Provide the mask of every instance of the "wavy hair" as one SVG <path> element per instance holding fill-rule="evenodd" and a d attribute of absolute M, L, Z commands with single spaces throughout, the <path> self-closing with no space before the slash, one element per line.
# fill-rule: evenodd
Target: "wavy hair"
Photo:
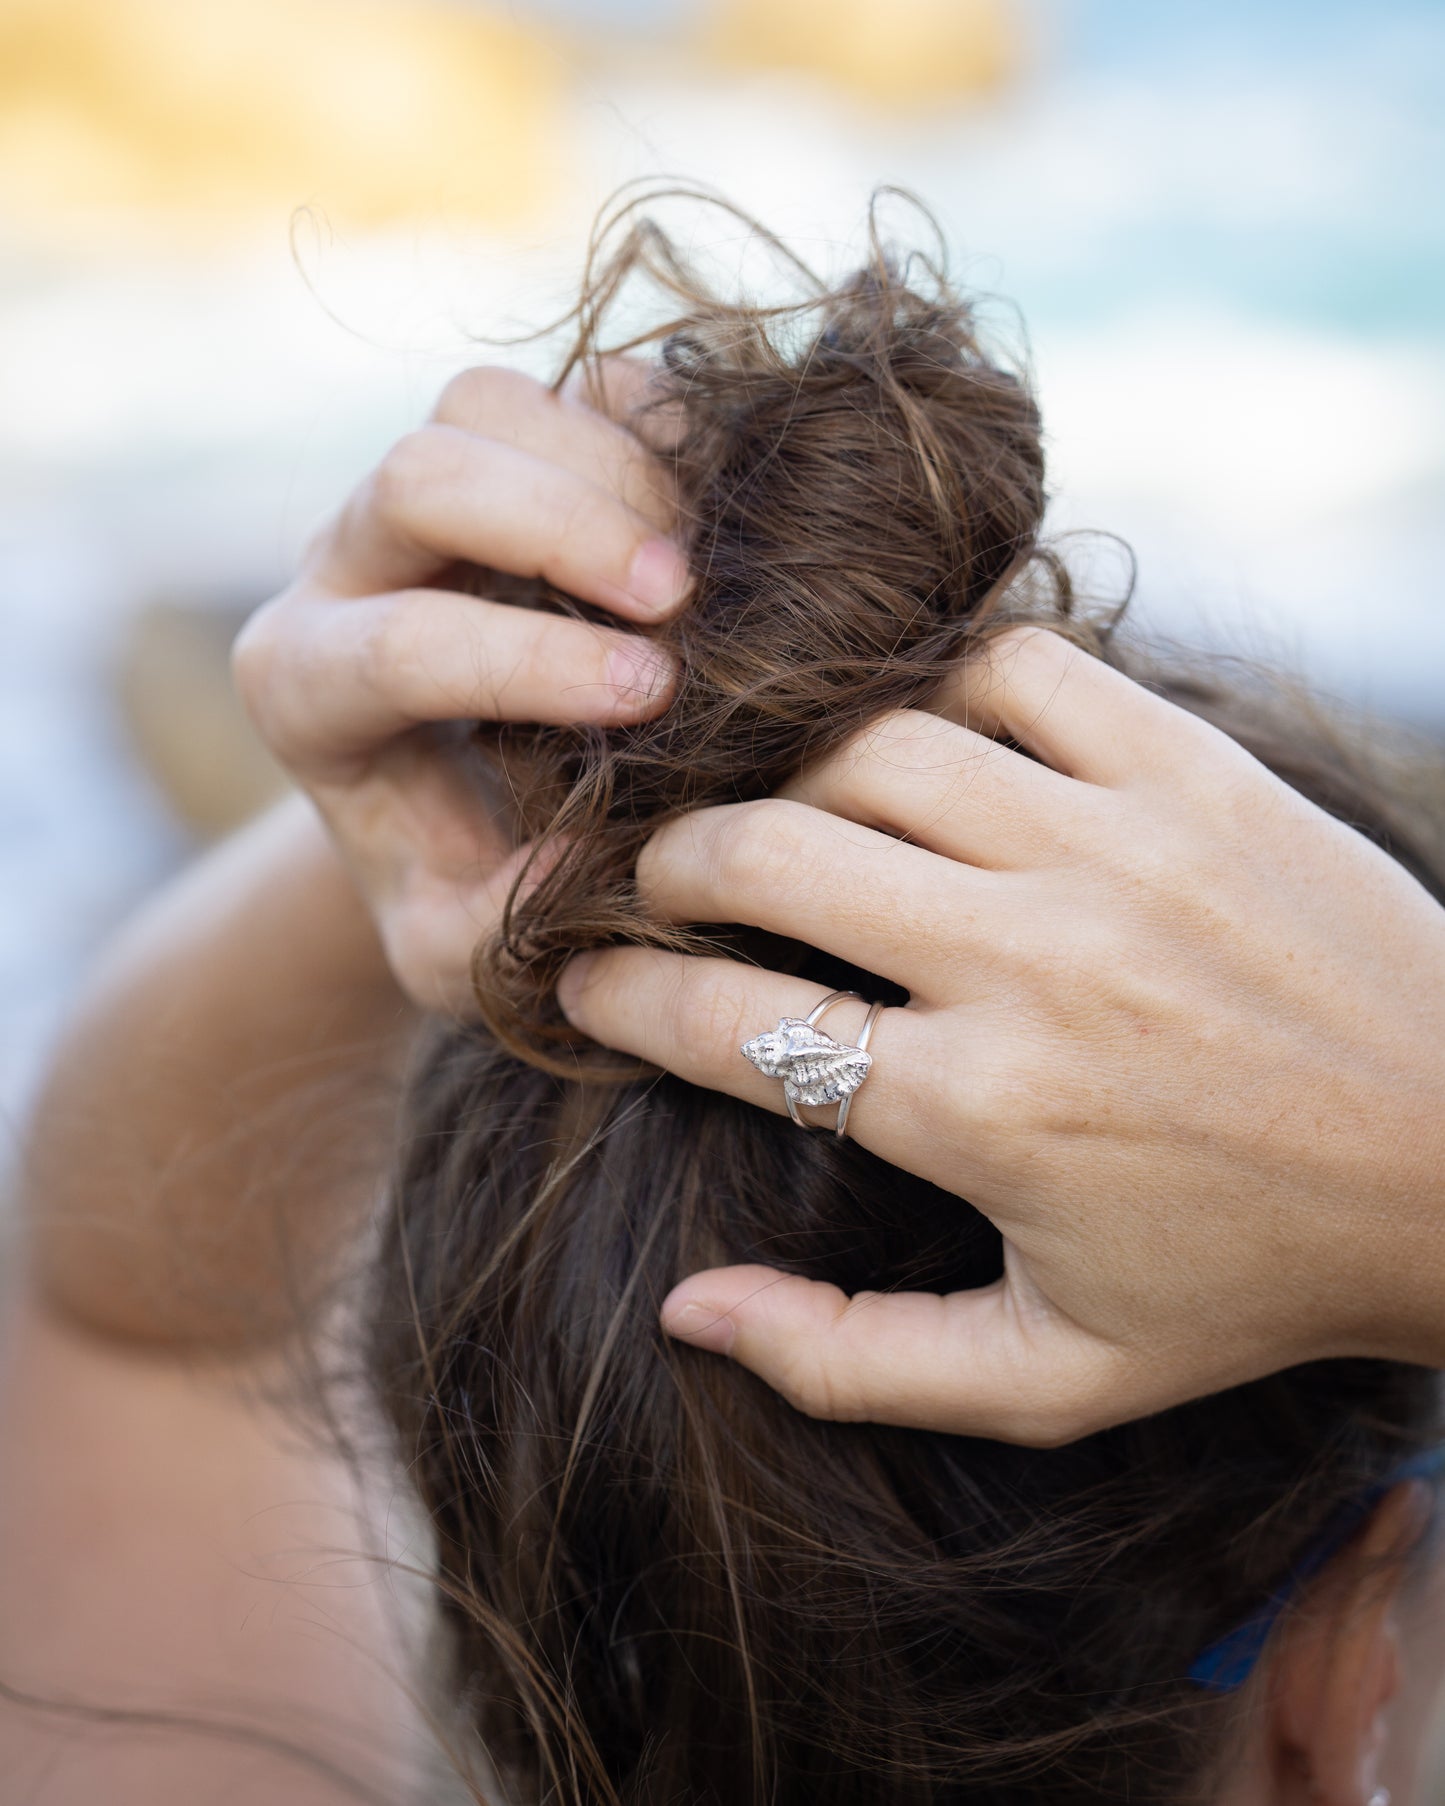
<path fill-rule="evenodd" d="M 681 617 L 655 630 L 682 665 L 675 701 L 661 718 L 625 728 L 479 729 L 476 756 L 512 805 L 518 837 L 539 837 L 556 859 L 475 962 L 482 1028 L 439 1025 L 417 1074 L 368 1302 L 368 1370 L 435 1531 L 454 1686 L 510 1800 L 593 1806 L 1039 1806 L 1204 1799 L 1226 1751 L 1234 1708 L 1189 1682 L 1191 1658 L 1266 1597 L 1324 1524 L 1435 1434 L 1435 1382 L 1420 1369 L 1362 1360 L 1314 1364 L 1047 1452 L 917 1430 L 806 1420 L 746 1371 L 663 1338 L 656 1310 L 675 1281 L 711 1264 L 758 1260 L 840 1285 L 954 1291 L 999 1277 L 1001 1239 L 972 1207 L 868 1153 L 663 1074 L 625 1070 L 570 1032 L 554 1002 L 557 973 L 575 950 L 627 940 L 699 947 L 896 997 L 894 989 L 813 949 L 737 929 L 665 930 L 641 915 L 631 874 L 642 841 L 679 810 L 761 796 L 889 709 L 925 705 L 941 677 L 1003 624 L 1037 619 L 1131 670 L 1113 623 L 1079 609 L 1061 561 L 1040 541 L 1046 496 L 1040 417 L 1025 372 L 992 354 L 937 256 L 891 254 L 875 226 L 861 268 L 835 284 L 793 265 L 801 293 L 769 307 L 724 299 L 631 202 L 593 246 L 567 368 L 601 355 L 622 297 L 640 281 L 663 299 L 656 326 L 612 337 L 660 351 L 648 430 L 665 436 L 697 589 Z M 1148 675 L 1178 701 L 1226 726 L 1299 789 L 1388 846 L 1442 896 L 1445 871 L 1407 781 L 1314 712 L 1198 666 Z M 573 599 L 534 587 L 530 605 L 588 615 Z"/>

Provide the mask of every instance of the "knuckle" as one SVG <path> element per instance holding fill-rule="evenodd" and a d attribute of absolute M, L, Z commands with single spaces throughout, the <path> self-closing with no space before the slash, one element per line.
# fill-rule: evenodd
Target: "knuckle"
<path fill-rule="evenodd" d="M 357 612 L 354 617 L 356 675 L 361 684 L 375 694 L 390 695 L 404 687 L 410 675 L 414 649 L 404 610 L 394 603 L 388 602 Z"/>
<path fill-rule="evenodd" d="M 779 1300 L 792 1288 L 805 1295 L 809 1307 L 763 1346 L 764 1363 L 758 1369 L 793 1409 L 818 1420 L 853 1421 L 867 1417 L 873 1404 L 867 1358 L 860 1359 L 844 1337 L 835 1333 L 846 1325 L 853 1305 L 870 1295 L 861 1293 L 852 1298 L 839 1288 L 804 1279 L 786 1278 L 780 1282 Z"/>
<path fill-rule="evenodd" d="M 848 1414 L 839 1409 L 839 1398 L 825 1356 L 817 1343 L 809 1337 L 790 1340 L 778 1354 L 773 1371 L 766 1377 L 789 1405 L 802 1414 L 819 1420 L 839 1420 Z"/>
<path fill-rule="evenodd" d="M 334 508 L 318 521 L 304 539 L 298 559 L 299 570 L 305 572 L 320 564 L 336 540 L 338 533 L 347 515 L 347 507 L 343 504 Z"/>
<path fill-rule="evenodd" d="M 381 517 L 392 522 L 405 522 L 415 511 L 418 498 L 435 476 L 437 444 L 435 428 L 424 427 L 414 429 L 395 442 L 383 457 L 373 474 L 369 486 L 371 507 Z"/>
<path fill-rule="evenodd" d="M 1195 808 L 1208 809 L 1243 773 L 1247 755 L 1226 732 L 1186 709 L 1175 708 L 1169 716 L 1167 736 L 1157 735 L 1152 770 L 1146 775 L 1157 782 L 1162 779 L 1169 792 Z"/>
<path fill-rule="evenodd" d="M 468 974 L 445 967 L 429 955 L 409 923 L 382 918 L 381 937 L 388 966 L 398 986 L 413 1003 L 423 1010 L 461 1014 L 471 1000 Z"/>
<path fill-rule="evenodd" d="M 1006 655 L 1011 661 L 1026 661 L 1033 665 L 1054 668 L 1064 661 L 1079 655 L 1079 649 L 1066 637 L 1055 631 L 1035 623 L 1023 623 L 1008 628 L 989 641 L 987 650 L 990 655 Z"/>
<path fill-rule="evenodd" d="M 1257 837 L 1262 828 L 1276 825 L 1283 803 L 1289 812 L 1298 807 L 1298 795 L 1221 729 L 1194 717 L 1185 717 L 1194 737 L 1191 742 L 1181 742 L 1180 750 L 1188 755 L 1188 768 L 1183 778 L 1194 812 L 1230 833 Z"/>
<path fill-rule="evenodd" d="M 990 681 L 1029 695 L 1049 694 L 1063 681 L 1076 661 L 1089 656 L 1074 641 L 1055 631 L 1035 624 L 1026 624 L 1009 628 L 988 643 L 984 651 L 984 669 Z"/>
<path fill-rule="evenodd" d="M 569 402 L 582 405 L 624 427 L 630 426 L 629 415 L 634 402 L 635 377 L 639 369 L 646 370 L 647 365 L 637 358 L 621 354 L 608 354 L 596 359 L 583 359 L 571 370 L 560 392 Z"/>
<path fill-rule="evenodd" d="M 549 393 L 538 382 L 520 372 L 497 365 L 478 365 L 462 370 L 449 379 L 440 392 L 431 417 L 436 421 L 495 436 L 510 437 L 496 430 L 513 421 L 519 410 L 535 402 L 538 396 Z"/>
<path fill-rule="evenodd" d="M 921 710 L 903 709 L 883 715 L 850 737 L 838 755 L 840 768 L 852 781 L 862 781 L 900 771 L 911 772 L 936 765 L 940 751 L 939 738 L 949 727 L 941 718 Z"/>
<path fill-rule="evenodd" d="M 1000 789 L 1016 790 L 1018 781 L 1011 756 L 1004 753 L 991 739 L 980 742 L 978 737 L 952 722 L 924 711 L 907 711 L 892 719 L 883 751 L 886 766 L 882 773 L 896 789 L 898 779 L 921 781 L 926 787 L 926 794 L 951 807 L 965 799 L 987 762 L 992 761 L 989 795 Z"/>
<path fill-rule="evenodd" d="M 1198 834 L 1197 810 L 1152 822 L 1148 833 L 1115 840 L 1105 854 L 1103 864 L 1117 906 L 1114 917 L 1116 941 L 1126 933 L 1125 923 L 1157 919 L 1161 911 L 1172 918 L 1179 908 L 1206 905 L 1217 889 L 1220 876 L 1221 846 Z M 1117 944 L 1090 950 L 1092 957 L 1113 957 L 1121 951 Z M 1082 924 L 1074 923 L 1074 933 L 1079 933 Z"/>
<path fill-rule="evenodd" d="M 581 553 L 610 567 L 615 563 L 624 569 L 644 535 L 640 525 L 627 523 L 618 500 L 579 478 L 559 470 L 552 474 L 547 499 L 553 514 L 552 531 L 558 550 Z"/>
<path fill-rule="evenodd" d="M 608 646 L 599 629 L 558 616 L 528 611 L 511 644 L 508 658 L 486 677 L 481 693 L 488 706 L 504 714 L 551 697 L 554 704 L 569 701 L 580 714 L 586 697 L 585 685 L 606 682 Z"/>
<path fill-rule="evenodd" d="M 736 1051 L 754 1030 L 745 1020 L 746 1008 L 730 973 L 718 971 L 713 962 L 683 960 L 674 971 L 664 1009 L 669 1044 L 711 1050 L 720 1068 L 733 1066 Z"/>
<path fill-rule="evenodd" d="M 281 598 L 277 597 L 257 609 L 245 622 L 232 645 L 230 653 L 230 667 L 233 686 L 248 714 L 259 723 L 268 715 L 278 661 Z"/>
<path fill-rule="evenodd" d="M 709 875 L 716 889 L 727 896 L 743 890 L 776 888 L 792 873 L 807 844 L 807 828 L 810 812 L 805 805 L 772 798 L 732 806 L 715 824 L 709 846 Z"/>
<path fill-rule="evenodd" d="M 1132 956 L 1137 963 L 1139 949 L 1132 943 L 1131 930 L 1118 910 L 1077 908 L 1071 918 L 1065 918 L 1061 907 L 1051 946 L 1038 949 L 1031 957 L 1037 1000 L 1057 999 L 1065 1009 L 1074 1007 L 1080 999 L 1093 996 L 1117 974 L 1129 971 Z"/>
<path fill-rule="evenodd" d="M 1061 1448 L 1091 1433 L 1097 1426 L 1090 1414 L 1070 1400 L 1047 1398 L 1028 1402 L 1018 1406 L 1010 1427 L 1013 1437 L 1024 1445 L 1045 1450 Z"/>
<path fill-rule="evenodd" d="M 979 1146 L 994 1150 L 1014 1146 L 1028 1135 L 1034 1123 L 1040 1099 L 1039 1073 L 1021 1053 L 1005 1046 L 999 1036 L 986 1049 L 979 1049 L 962 1092 L 946 1075 L 923 1074 L 918 1107 L 925 1120 L 931 1111 L 955 1113 L 960 1117 L 965 1130 Z"/>
<path fill-rule="evenodd" d="M 1139 801 L 1131 792 L 1099 786 L 1078 785 L 1068 792 L 1069 813 L 1065 820 L 1053 819 L 1051 826 L 1056 843 L 1064 849 L 1092 863 L 1107 862 L 1151 833 L 1154 823 L 1142 817 Z"/>

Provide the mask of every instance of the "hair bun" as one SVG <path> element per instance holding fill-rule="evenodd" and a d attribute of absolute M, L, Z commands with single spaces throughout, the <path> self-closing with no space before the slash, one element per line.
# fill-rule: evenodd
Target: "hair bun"
<path fill-rule="evenodd" d="M 1004 586 L 1034 559 L 1046 499 L 1039 415 L 1026 381 L 984 352 L 970 308 L 926 259 L 898 260 L 874 238 L 866 266 L 831 288 L 809 273 L 802 300 L 768 307 L 718 297 L 655 225 L 632 220 L 614 251 L 594 257 L 577 315 L 581 331 L 563 373 L 606 352 L 603 329 L 610 305 L 636 279 L 648 280 L 683 311 L 623 348 L 653 343 L 661 361 L 650 404 L 680 416 L 680 433 L 668 451 L 697 588 L 688 609 L 656 631 L 682 666 L 675 699 L 661 718 L 624 729 L 506 728 L 489 737 L 519 807 L 521 833 L 563 844 L 559 860 L 536 889 L 513 900 L 500 938 L 477 955 L 477 1000 L 489 1025 L 511 1050 L 562 1074 L 577 1071 L 575 1053 L 560 1062 L 547 1048 L 575 1040 L 551 998 L 556 978 L 571 952 L 617 940 L 715 948 L 716 940 L 643 920 L 630 876 L 639 846 L 662 821 L 686 808 L 763 796 L 883 711 L 924 702 L 980 629 L 1003 618 Z"/>

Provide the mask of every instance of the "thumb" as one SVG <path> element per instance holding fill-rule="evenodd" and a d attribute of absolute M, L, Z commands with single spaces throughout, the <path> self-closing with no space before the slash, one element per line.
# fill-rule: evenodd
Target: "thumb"
<path fill-rule="evenodd" d="M 665 1298 L 661 1326 L 670 1337 L 730 1358 L 755 1373 L 804 1414 L 822 1419 L 871 1421 L 1042 1446 L 1060 1445 L 1131 1414 L 1119 1381 L 1118 1352 L 1059 1316 L 1033 1306 L 1025 1314 L 1007 1277 L 987 1287 L 947 1294 L 863 1292 L 850 1296 L 835 1286 L 753 1264 L 706 1271 L 682 1282 Z"/>

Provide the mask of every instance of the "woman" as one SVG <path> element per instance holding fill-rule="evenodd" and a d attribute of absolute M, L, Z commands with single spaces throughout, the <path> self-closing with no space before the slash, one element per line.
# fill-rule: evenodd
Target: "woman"
<path fill-rule="evenodd" d="M 16 1462 L 4 1593 L 30 1647 L 5 1647 L 4 1677 L 32 1700 L 8 1731 L 36 1797 L 222 1797 L 218 1735 L 274 1798 L 334 1798 L 404 1754 L 403 1647 L 378 1586 L 343 1588 L 332 1634 L 271 1622 L 261 1645 L 218 1636 L 266 1548 L 355 1543 L 356 1531 L 257 1537 L 256 1512 L 290 1497 L 343 1507 L 350 1469 L 287 1436 L 284 1416 L 195 1366 L 261 1380 L 311 1281 L 327 1280 L 427 1513 L 448 1634 L 446 1747 L 484 1796 L 567 1799 L 1364 1801 L 1407 1786 L 1419 1728 L 1385 1733 L 1402 1670 L 1423 1696 L 1434 1679 L 1423 1640 L 1400 1654 L 1431 1507 L 1440 1321 L 1434 1218 L 1445 934 L 1425 814 L 1337 738 L 1198 679 L 1132 682 L 1036 553 L 1043 494 L 1037 418 L 1023 384 L 984 358 L 966 309 L 939 285 L 909 286 L 876 248 L 863 277 L 780 321 L 711 301 L 645 232 L 595 276 L 594 303 L 642 259 L 682 298 L 661 379 L 603 364 L 582 401 L 491 372 L 462 378 L 311 549 L 302 577 L 242 637 L 237 670 L 254 715 L 328 823 L 291 804 L 196 872 L 123 943 L 58 1060 L 30 1141 L 31 1277 L 11 1363 Z M 851 981 L 882 1001 L 842 1138 L 800 1134 L 782 1086 L 736 1052 Z M 427 1030 L 377 1246 L 360 1229 L 419 1006 L 487 1021 Z M 55 1751 L 55 1695 L 130 1709 L 130 1743 Z M 816 1417 L 892 1416 L 899 1430 L 812 1421 L 709 1352 L 726 1345 Z M 638 1081 L 594 1043 L 643 1054 L 682 1076 Z M 845 1064 L 865 1006 L 840 999 L 830 1020 Z M 418 726 L 477 718 L 549 725 L 462 736 Z M 1282 768 L 1293 791 L 1203 718 L 1211 713 Z M 140 1647 L 164 1575 L 176 1620 Z M 106 1535 L 74 1520 L 84 1496 L 101 1500 Z M 773 1117 L 692 1084 L 716 1080 Z"/>

